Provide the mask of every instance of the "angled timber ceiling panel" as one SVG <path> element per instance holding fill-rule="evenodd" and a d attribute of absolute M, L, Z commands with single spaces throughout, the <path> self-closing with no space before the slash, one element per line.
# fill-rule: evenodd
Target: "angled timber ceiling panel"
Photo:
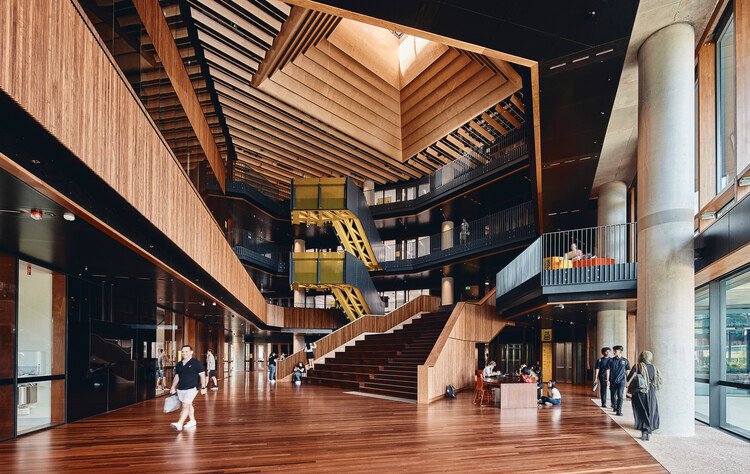
<path fill-rule="evenodd" d="M 160 4 L 219 150 L 226 161 L 238 160 L 256 173 L 242 176 L 263 188 L 278 188 L 281 197 L 288 196 L 292 179 L 301 177 L 350 176 L 360 182 L 368 178 L 378 183 L 417 179 L 462 156 L 466 150 L 481 150 L 525 121 L 520 76 L 507 63 L 407 35 L 284 4 L 277 0 L 160 0 Z M 203 159 L 200 148 L 152 45 L 143 32 L 131 0 L 82 0 L 102 37 L 112 43 L 112 50 L 170 145 L 188 169 Z"/>

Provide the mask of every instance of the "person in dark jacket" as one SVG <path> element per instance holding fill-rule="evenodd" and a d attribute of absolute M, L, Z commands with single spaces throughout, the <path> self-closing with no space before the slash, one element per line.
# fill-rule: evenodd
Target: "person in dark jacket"
<path fill-rule="evenodd" d="M 600 392 L 602 408 L 607 408 L 607 402 L 608 380 L 609 364 L 610 360 L 609 356 L 610 348 L 604 346 L 601 350 L 602 357 L 598 359 L 595 364 L 594 378 L 595 382 L 598 386 Z"/>
<path fill-rule="evenodd" d="M 659 428 L 659 413 L 656 392 L 661 386 L 661 380 L 658 369 L 652 365 L 653 356 L 650 351 L 644 351 L 640 353 L 639 362 L 630 372 L 628 376 L 629 384 L 628 390 L 631 395 L 631 402 L 633 410 L 635 422 L 635 428 L 642 432 L 642 440 L 648 441 L 651 433 Z M 643 389 L 638 382 L 638 375 L 643 376 Z"/>
<path fill-rule="evenodd" d="M 612 401 L 612 406 L 617 416 L 622 416 L 622 406 L 625 395 L 627 378 L 628 372 L 631 368 L 629 361 L 622 356 L 623 346 L 617 345 L 613 347 L 614 357 L 610 360 L 608 368 L 609 372 L 610 393 Z"/>

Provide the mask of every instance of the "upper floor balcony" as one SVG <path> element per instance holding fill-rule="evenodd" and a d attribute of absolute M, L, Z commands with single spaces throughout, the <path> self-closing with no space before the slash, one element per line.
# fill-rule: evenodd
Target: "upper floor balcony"
<path fill-rule="evenodd" d="M 634 298 L 637 286 L 637 223 L 623 224 L 562 231 L 543 234 L 516 258 L 496 275 L 496 296 L 498 309 L 507 315 L 520 313 L 547 304 L 574 301 L 596 301 Z"/>

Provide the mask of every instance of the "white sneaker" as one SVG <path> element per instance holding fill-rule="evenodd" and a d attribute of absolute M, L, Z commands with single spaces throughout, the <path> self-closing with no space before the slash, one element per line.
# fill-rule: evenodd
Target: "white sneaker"
<path fill-rule="evenodd" d="M 184 429 L 193 428 L 197 426 L 197 422 L 193 420 L 191 420 L 184 425 Z"/>
<path fill-rule="evenodd" d="M 212 387 L 211 390 L 214 391 L 218 391 L 219 389 L 219 388 L 215 386 L 216 387 Z"/>
<path fill-rule="evenodd" d="M 276 380 L 271 380 L 270 383 L 272 384 L 276 383 Z"/>
<path fill-rule="evenodd" d="M 183 426 L 176 422 L 172 422 L 174 423 L 171 423 L 171 427 L 178 432 L 183 430 Z"/>
<path fill-rule="evenodd" d="M 296 386 L 297 385 L 301 385 L 301 381 L 295 381 Z"/>

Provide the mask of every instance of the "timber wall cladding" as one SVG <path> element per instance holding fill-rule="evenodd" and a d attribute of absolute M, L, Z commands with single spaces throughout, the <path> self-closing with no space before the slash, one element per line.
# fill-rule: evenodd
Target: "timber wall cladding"
<path fill-rule="evenodd" d="M 0 38 L 4 47 L 0 60 L 0 87 L 6 92 L 63 144 L 260 319 L 266 321 L 266 303 L 226 241 L 221 230 L 129 86 L 101 46 L 73 3 L 66 1 L 28 0 L 5 0 L 0 3 Z"/>

